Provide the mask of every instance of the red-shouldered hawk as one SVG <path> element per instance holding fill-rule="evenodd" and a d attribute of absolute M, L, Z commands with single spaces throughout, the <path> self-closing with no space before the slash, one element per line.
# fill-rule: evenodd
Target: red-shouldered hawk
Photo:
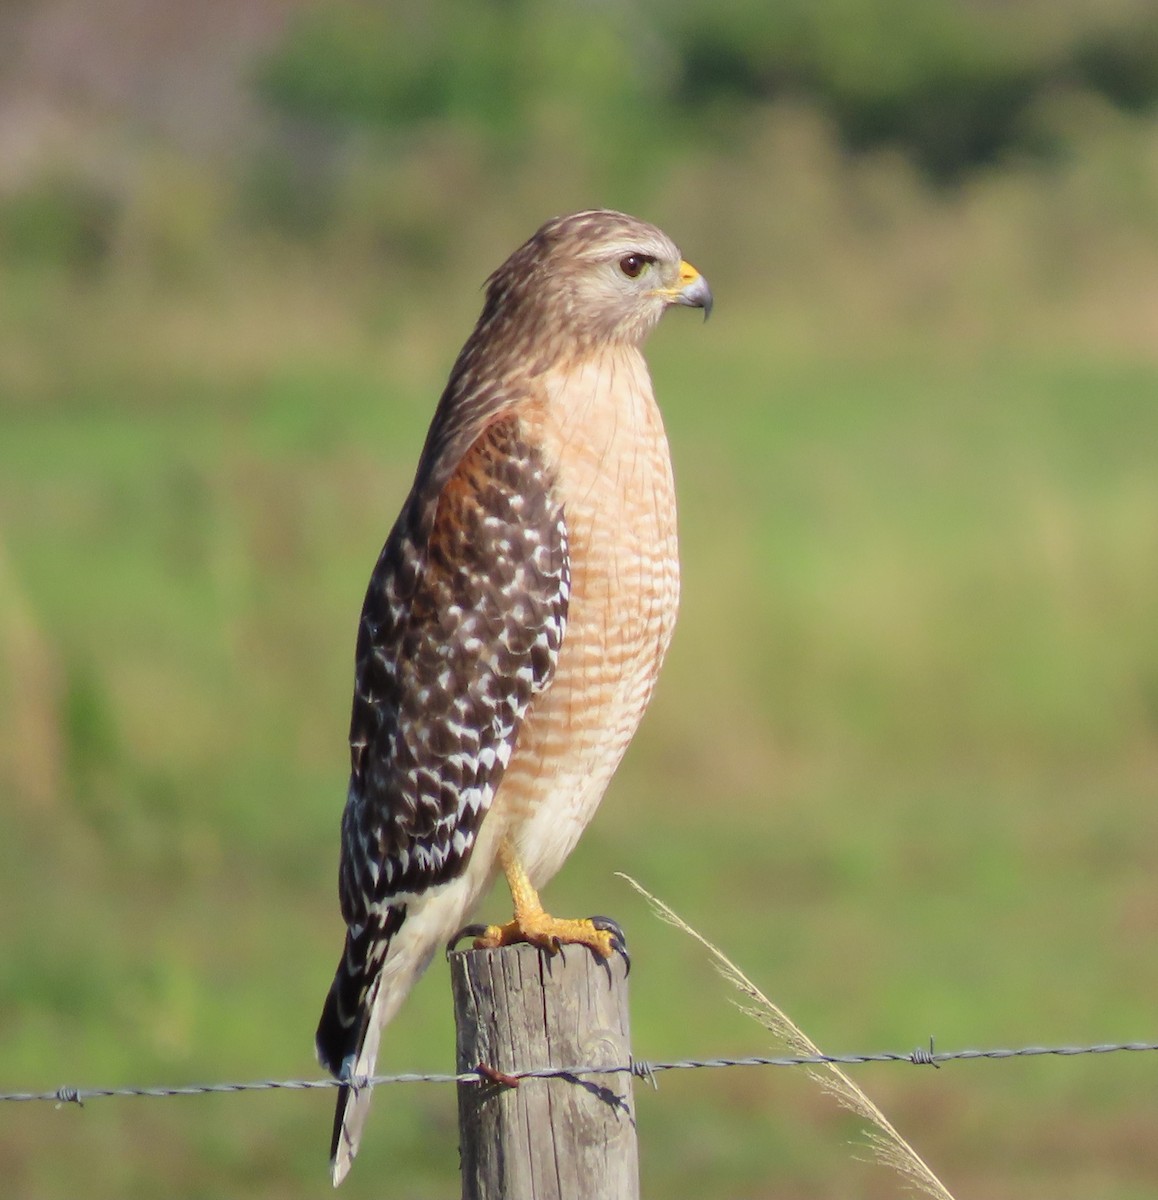
<path fill-rule="evenodd" d="M 347 929 L 345 948 L 316 1033 L 319 1059 L 340 1080 L 374 1073 L 380 1034 L 434 954 L 466 919 L 502 869 L 515 899 L 514 921 L 484 929 L 478 944 L 582 942 L 606 957 L 619 945 L 616 930 L 599 920 L 560 921 L 544 913 L 536 892 L 557 872 L 590 821 L 649 701 L 675 623 L 679 591 L 675 493 L 667 441 L 640 346 L 670 304 L 711 309 L 708 284 L 659 229 L 625 214 L 599 209 L 549 221 L 489 278 L 483 312 L 455 364 L 434 416 L 411 490 L 370 579 L 359 628 L 350 741 L 352 768 L 342 827 L 340 898 Z M 333 1183 L 344 1179 L 357 1149 L 371 1089 L 339 1090 L 332 1151 Z"/>

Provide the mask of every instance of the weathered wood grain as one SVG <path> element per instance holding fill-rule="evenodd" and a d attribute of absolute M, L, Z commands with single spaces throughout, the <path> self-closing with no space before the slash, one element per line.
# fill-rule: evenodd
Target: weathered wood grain
<path fill-rule="evenodd" d="M 463 1200 L 639 1200 L 636 1128 L 630 1073 L 573 1078 L 524 1079 L 514 1088 L 498 1083 L 463 1083 L 458 1086 Z M 554 956 L 522 943 L 497 950 L 466 950 L 450 955 L 456 1020 L 458 1071 L 470 1070 L 483 1063 L 501 1073 L 552 1067 L 619 1065 L 631 1061 L 625 961 L 619 955 L 604 963 L 584 947 L 570 946 Z"/>

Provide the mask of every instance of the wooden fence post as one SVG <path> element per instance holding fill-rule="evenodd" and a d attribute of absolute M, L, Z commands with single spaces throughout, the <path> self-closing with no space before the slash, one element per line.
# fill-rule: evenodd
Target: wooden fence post
<path fill-rule="evenodd" d="M 458 1084 L 462 1200 L 639 1200 L 637 1145 L 631 1073 L 568 1078 L 524 1079 L 514 1088 L 499 1082 Z M 470 1071 L 483 1064 L 499 1073 L 554 1067 L 622 1065 L 631 1061 L 625 961 L 618 954 L 605 964 L 584 947 L 570 946 L 553 956 L 524 943 L 495 950 L 464 950 L 450 955 L 457 1035 L 457 1070 Z"/>

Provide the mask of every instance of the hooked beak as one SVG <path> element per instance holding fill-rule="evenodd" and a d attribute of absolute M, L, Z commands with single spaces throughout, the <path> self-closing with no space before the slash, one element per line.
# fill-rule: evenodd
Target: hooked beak
<path fill-rule="evenodd" d="M 678 285 L 669 294 L 673 303 L 703 309 L 705 322 L 710 315 L 713 304 L 713 297 L 706 279 L 689 262 L 681 260 Z"/>

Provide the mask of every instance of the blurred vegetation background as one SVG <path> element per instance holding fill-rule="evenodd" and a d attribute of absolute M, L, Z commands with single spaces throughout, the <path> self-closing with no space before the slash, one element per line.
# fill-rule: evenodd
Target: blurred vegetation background
<path fill-rule="evenodd" d="M 1152 1039 L 1158 960 L 1158 12 L 1150 0 L 648 0 L 634 5 L 555 0 L 199 0 L 7 0 L 0 26 L 0 1090 L 315 1075 L 311 1033 L 340 945 L 335 879 L 354 630 L 367 575 L 406 489 L 435 397 L 480 305 L 480 281 L 548 215 L 593 205 L 619 206 L 662 224 L 713 283 L 718 310 L 706 329 L 669 316 L 649 352 L 677 463 L 686 586 L 681 626 L 655 704 L 596 822 L 548 896 L 558 911 L 613 911 L 630 931 L 636 1053 L 651 1058 L 765 1052 L 765 1035 L 737 1012 L 695 948 L 655 921 L 612 871 L 630 871 L 727 950 L 821 1044 L 837 1052 L 889 1048 Z M 1153 1062 L 1123 1056 L 858 1072 L 858 1077 L 960 1198 L 1132 1200 L 1158 1189 Z M 0 1177 L 12 1197 L 317 1196 L 327 1192 L 328 1094 L 91 1103 L 85 1110 L 7 1105 L 0 1126 Z M 688 1072 L 638 1096 L 645 1195 L 885 1198 L 902 1186 L 849 1145 L 858 1131 L 802 1074 Z M 457 1195 L 456 1105 L 450 1088 L 381 1091 L 348 1197 Z M 454 1045 L 444 967 L 437 964 L 387 1038 L 383 1070 L 451 1069 Z"/>

